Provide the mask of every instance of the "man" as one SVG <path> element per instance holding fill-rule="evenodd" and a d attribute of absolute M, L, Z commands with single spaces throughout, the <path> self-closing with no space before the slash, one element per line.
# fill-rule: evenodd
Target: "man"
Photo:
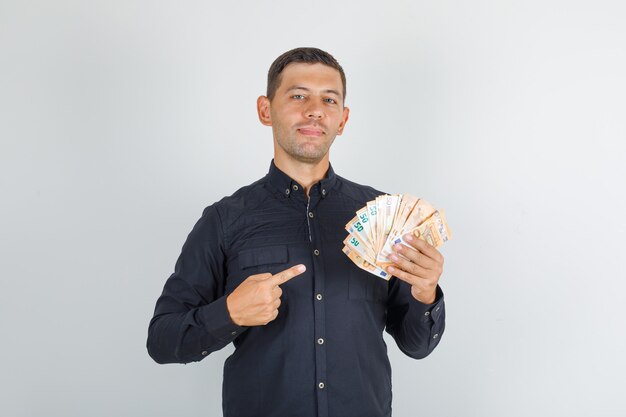
<path fill-rule="evenodd" d="M 279 56 L 269 69 L 267 95 L 259 97 L 257 106 L 260 122 L 273 128 L 274 158 L 265 177 L 206 208 L 185 242 L 174 272 L 167 281 L 150 323 L 147 345 L 150 356 L 158 363 L 186 363 L 199 360 L 233 342 L 236 350 L 224 363 L 223 408 L 224 416 L 339 416 L 391 416 L 391 370 L 382 333 L 386 329 L 404 353 L 414 358 L 424 358 L 436 347 L 444 330 L 444 297 L 438 285 L 444 259 L 435 248 L 413 237 L 410 247 L 394 248 L 407 258 L 396 257 L 396 264 L 387 270 L 394 276 L 388 282 L 356 267 L 341 251 L 345 225 L 366 202 L 384 193 L 349 181 L 335 174 L 329 162 L 329 150 L 336 136 L 342 134 L 350 111 L 344 104 L 346 89 L 344 70 L 330 54 L 315 48 L 297 48 Z"/>

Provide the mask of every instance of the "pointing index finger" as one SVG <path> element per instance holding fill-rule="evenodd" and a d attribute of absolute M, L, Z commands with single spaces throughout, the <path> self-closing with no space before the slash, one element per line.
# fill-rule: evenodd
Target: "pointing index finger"
<path fill-rule="evenodd" d="M 292 267 L 282 271 L 272 276 L 270 279 L 275 285 L 279 285 L 283 284 L 296 276 L 297 276 L 307 270 L 304 264 L 299 264 Z"/>

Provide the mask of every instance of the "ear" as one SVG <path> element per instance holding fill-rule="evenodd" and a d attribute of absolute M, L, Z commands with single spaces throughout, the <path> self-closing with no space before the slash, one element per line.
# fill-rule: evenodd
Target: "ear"
<path fill-rule="evenodd" d="M 339 128 L 337 132 L 337 135 L 341 135 L 342 134 L 346 123 L 347 123 L 349 116 L 349 109 L 348 107 L 344 107 L 343 109 L 343 113 L 342 120 L 339 126 Z"/>
<path fill-rule="evenodd" d="M 266 126 L 272 126 L 270 107 L 271 107 L 270 100 L 265 96 L 259 96 L 257 100 L 257 111 L 259 119 L 262 124 Z"/>

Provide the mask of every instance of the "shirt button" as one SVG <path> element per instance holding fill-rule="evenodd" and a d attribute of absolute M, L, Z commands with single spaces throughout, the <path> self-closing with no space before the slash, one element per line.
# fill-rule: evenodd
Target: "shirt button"
<path fill-rule="evenodd" d="M 318 256 L 320 255 L 320 251 L 316 249 L 315 248 L 314 253 L 317 257 Z"/>
<path fill-rule="evenodd" d="M 323 297 L 321 296 L 323 295 L 318 293 L 316 296 L 316 299 L 319 300 L 317 301 L 322 300 Z"/>
<path fill-rule="evenodd" d="M 202 356 L 207 356 L 208 355 L 208 351 L 204 350 L 206 351 L 203 351 L 201 352 Z"/>
<path fill-rule="evenodd" d="M 428 311 L 424 313 L 425 316 L 429 316 L 430 314 L 430 312 Z"/>
<path fill-rule="evenodd" d="M 435 311 L 439 311 L 440 307 L 436 307 Z"/>
<path fill-rule="evenodd" d="M 322 189 L 322 195 L 325 196 L 326 194 L 326 190 L 324 189 Z"/>
<path fill-rule="evenodd" d="M 321 345 L 324 343 L 324 339 L 323 338 L 319 338 L 317 341 L 318 344 Z"/>
<path fill-rule="evenodd" d="M 309 214 L 308 214 L 310 218 L 313 218 L 314 216 L 313 212 L 309 212 Z"/>
<path fill-rule="evenodd" d="M 433 335 L 433 339 L 437 339 L 439 335 L 437 334 L 439 333 L 437 333 Z"/>
<path fill-rule="evenodd" d="M 290 189 L 288 188 L 285 190 L 285 194 L 288 195 L 290 194 Z"/>
<path fill-rule="evenodd" d="M 298 186 L 294 184 L 292 187 L 293 190 L 296 191 L 298 190 Z"/>
<path fill-rule="evenodd" d="M 326 386 L 325 385 L 324 382 L 320 382 L 318 385 L 319 388 L 322 389 Z"/>
<path fill-rule="evenodd" d="M 231 332 L 231 335 L 236 335 L 237 333 L 238 332 L 235 331 Z"/>

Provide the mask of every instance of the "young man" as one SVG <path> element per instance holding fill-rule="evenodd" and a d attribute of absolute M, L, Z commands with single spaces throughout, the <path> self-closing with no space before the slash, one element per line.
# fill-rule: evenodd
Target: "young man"
<path fill-rule="evenodd" d="M 404 353 L 413 358 L 424 358 L 437 346 L 445 327 L 444 298 L 438 283 L 444 259 L 436 249 L 417 238 L 408 242 L 413 246 L 396 248 L 409 260 L 401 258 L 388 271 L 394 275 L 388 282 L 358 268 L 342 252 L 342 242 L 347 234 L 343 227 L 368 200 L 384 193 L 349 181 L 335 174 L 329 162 L 329 150 L 336 136 L 343 133 L 350 110 L 344 106 L 346 87 L 344 71 L 330 54 L 315 48 L 297 48 L 279 56 L 269 68 L 267 94 L 256 101 L 260 123 L 273 127 L 274 155 L 268 175 L 206 208 L 185 242 L 174 272 L 167 281 L 149 326 L 147 346 L 150 356 L 158 363 L 185 363 L 201 360 L 233 341 L 236 349 L 224 365 L 223 410 L 225 417 L 269 416 L 391 416 L 391 371 L 382 332 L 386 330 Z"/>

